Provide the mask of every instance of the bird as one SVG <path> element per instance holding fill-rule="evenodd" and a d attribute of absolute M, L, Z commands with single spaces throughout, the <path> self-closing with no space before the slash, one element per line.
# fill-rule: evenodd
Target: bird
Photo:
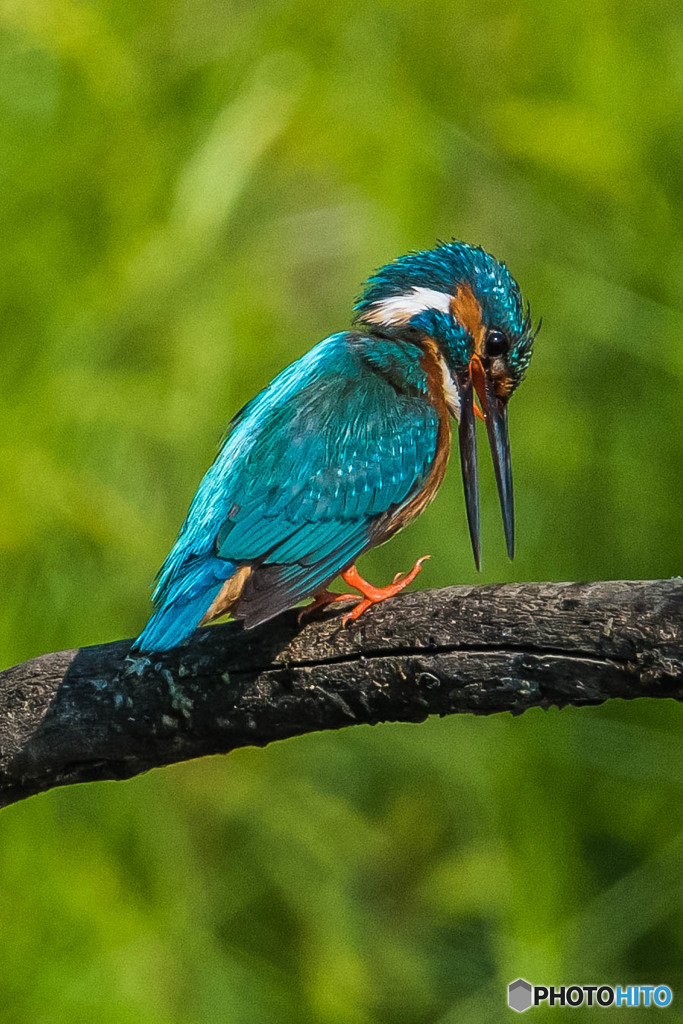
<path fill-rule="evenodd" d="M 467 518 L 475 565 L 480 568 L 480 523 L 475 416 L 485 423 L 496 478 L 508 556 L 514 555 L 514 512 L 507 411 L 509 399 L 526 375 L 538 329 L 506 264 L 478 246 L 455 240 L 403 255 L 373 272 L 354 304 L 351 329 L 330 335 L 283 370 L 233 417 L 218 454 L 199 485 L 176 540 L 156 578 L 151 619 L 132 645 L 139 653 L 169 650 L 187 642 L 198 626 L 228 614 L 250 630 L 309 598 L 305 614 L 340 599 L 357 602 L 341 621 L 344 625 L 359 618 L 367 609 L 404 589 L 420 572 L 425 556 L 386 587 L 373 586 L 360 575 L 355 563 L 366 550 L 383 543 L 415 519 L 433 499 L 444 478 L 451 448 L 451 419 L 456 420 Z M 338 575 L 357 593 L 335 594 L 327 589 Z"/>

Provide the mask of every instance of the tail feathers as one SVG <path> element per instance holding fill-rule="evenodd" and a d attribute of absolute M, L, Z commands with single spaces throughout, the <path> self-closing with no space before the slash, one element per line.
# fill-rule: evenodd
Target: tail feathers
<path fill-rule="evenodd" d="M 162 651 L 175 647 L 187 640 L 197 627 L 228 579 L 232 577 L 238 567 L 234 563 L 214 556 L 209 556 L 189 562 L 166 588 L 161 604 L 151 617 L 145 628 L 132 645 L 133 649 L 141 651 Z"/>

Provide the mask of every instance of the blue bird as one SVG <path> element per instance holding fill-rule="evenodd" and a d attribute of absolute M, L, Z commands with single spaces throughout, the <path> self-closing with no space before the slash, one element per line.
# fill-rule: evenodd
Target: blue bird
<path fill-rule="evenodd" d="M 251 629 L 307 598 L 315 598 L 307 611 L 335 600 L 352 598 L 358 602 L 342 621 L 354 620 L 370 606 L 397 593 L 415 579 L 423 559 L 385 588 L 374 587 L 361 577 L 354 565 L 360 554 L 385 541 L 417 517 L 434 496 L 444 477 L 450 450 L 452 416 L 459 421 L 459 445 L 470 535 L 476 566 L 480 560 L 480 530 L 475 429 L 475 414 L 485 421 L 497 481 L 508 553 L 514 556 L 513 494 L 507 423 L 507 402 L 528 368 L 535 334 L 518 286 L 503 263 L 481 249 L 458 241 L 403 256 L 371 275 L 354 309 L 354 329 L 330 336 L 284 370 L 234 417 L 218 456 L 202 480 L 175 543 L 157 576 L 153 615 L 133 646 L 140 651 L 166 650 L 185 642 L 199 625 L 229 613 Z M 331 595 L 326 587 L 339 575 L 359 594 Z"/>

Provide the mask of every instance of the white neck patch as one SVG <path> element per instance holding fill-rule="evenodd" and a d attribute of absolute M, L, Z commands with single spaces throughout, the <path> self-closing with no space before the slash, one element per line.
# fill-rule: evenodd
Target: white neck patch
<path fill-rule="evenodd" d="M 439 355 L 439 364 L 442 371 L 444 394 L 449 412 L 459 421 L 460 419 L 460 410 L 461 406 L 459 393 L 456 385 L 452 378 L 450 371 L 443 357 Z"/>
<path fill-rule="evenodd" d="M 428 309 L 433 309 L 446 313 L 450 311 L 452 296 L 446 293 L 424 287 L 415 287 L 405 294 L 391 296 L 372 305 L 362 316 L 362 321 L 380 325 L 402 325 L 408 323 L 413 316 Z"/>

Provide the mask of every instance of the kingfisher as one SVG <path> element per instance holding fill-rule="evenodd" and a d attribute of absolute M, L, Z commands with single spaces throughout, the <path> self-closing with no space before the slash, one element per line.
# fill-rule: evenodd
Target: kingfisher
<path fill-rule="evenodd" d="M 198 626 L 228 614 L 250 629 L 309 598 L 306 613 L 340 599 L 357 602 L 342 618 L 343 624 L 358 619 L 368 608 L 402 591 L 419 574 L 424 557 L 406 574 L 398 573 L 387 587 L 374 586 L 362 577 L 354 563 L 365 551 L 390 539 L 424 510 L 444 480 L 451 444 L 451 418 L 456 419 L 467 518 L 475 565 L 480 567 L 480 515 L 477 478 L 476 415 L 485 422 L 495 473 L 509 558 L 514 554 L 514 512 L 507 411 L 509 399 L 526 374 L 538 328 L 532 328 L 530 311 L 506 265 L 479 247 L 456 240 L 402 256 L 371 274 L 354 306 L 352 329 L 329 336 L 281 372 L 233 417 L 217 457 L 201 481 L 176 540 L 157 577 L 151 618 L 132 646 L 141 652 L 168 650 L 187 641 Z M 333 594 L 327 588 L 338 575 L 357 593 Z"/>

